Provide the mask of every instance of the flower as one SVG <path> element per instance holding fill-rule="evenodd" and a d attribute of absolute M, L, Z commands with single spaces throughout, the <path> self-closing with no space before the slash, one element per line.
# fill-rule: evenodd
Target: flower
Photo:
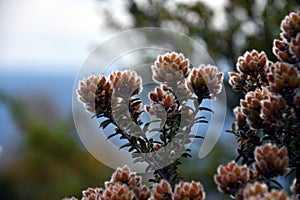
<path fill-rule="evenodd" d="M 241 113 L 246 117 L 246 120 L 248 124 L 250 127 L 251 128 L 255 130 L 260 129 L 262 125 L 260 115 L 261 110 L 261 106 L 260 102 L 265 99 L 267 99 L 269 95 L 271 95 L 269 91 L 265 88 L 261 89 L 258 88 L 254 91 L 248 92 L 245 97 L 245 100 L 240 100 L 241 109 Z"/>
<path fill-rule="evenodd" d="M 233 88 L 234 90 L 239 91 L 247 91 L 251 90 L 252 91 L 256 89 L 257 87 L 260 88 L 268 83 L 267 82 L 267 74 L 270 62 L 269 62 L 265 53 L 264 52 L 260 52 L 260 53 L 255 50 L 254 50 L 250 52 L 247 51 L 244 55 L 239 57 L 237 62 L 236 65 L 237 71 L 240 73 L 233 72 L 229 72 L 229 83 Z"/>
<path fill-rule="evenodd" d="M 265 193 L 269 190 L 268 189 L 267 185 L 263 183 L 256 182 L 252 184 L 247 184 L 247 186 L 241 191 L 241 195 L 240 199 L 244 199 L 246 200 L 251 199 L 255 200 L 256 199 L 261 199 L 264 194 Z"/>
<path fill-rule="evenodd" d="M 142 79 L 140 76 L 139 77 L 135 71 L 126 70 L 122 71 L 118 71 L 118 70 L 114 72 L 109 76 L 109 79 L 112 83 L 114 85 L 114 89 L 113 96 L 115 97 L 119 97 L 129 99 L 129 97 L 130 97 L 137 94 L 141 91 L 142 85 Z"/>
<path fill-rule="evenodd" d="M 198 97 L 198 99 L 202 100 L 206 98 L 210 99 L 215 99 L 217 95 L 221 93 L 222 87 L 223 77 L 223 73 L 218 71 L 217 67 L 216 66 L 208 65 L 202 65 L 197 68 L 193 68 L 190 73 L 188 79 L 188 83 L 192 90 Z"/>
<path fill-rule="evenodd" d="M 126 184 L 115 183 L 115 184 L 108 186 L 104 192 L 103 196 L 104 196 L 103 200 L 133 200 L 134 198 L 134 194 L 129 188 Z"/>
<path fill-rule="evenodd" d="M 283 126 L 286 120 L 287 110 L 288 106 L 287 106 L 285 101 L 281 96 L 277 95 L 269 94 L 271 95 L 268 95 L 267 99 L 261 101 L 261 111 L 260 118 L 263 119 L 266 124 L 279 127 Z"/>
<path fill-rule="evenodd" d="M 205 199 L 205 193 L 202 185 L 200 182 L 196 182 L 192 181 L 191 183 L 187 182 L 181 182 L 175 186 L 174 196 L 173 199 L 175 200 L 190 199 L 197 200 L 201 200 Z"/>
<path fill-rule="evenodd" d="M 269 192 L 265 193 L 262 199 L 267 200 L 296 200 L 296 198 L 291 197 L 290 199 L 287 194 L 282 190 L 277 190 L 273 189 Z"/>
<path fill-rule="evenodd" d="M 159 55 L 157 59 L 151 67 L 153 72 L 153 79 L 161 83 L 166 83 L 175 82 L 175 83 L 188 76 L 189 70 L 189 60 L 185 58 L 183 54 L 182 53 L 170 52 L 172 53 L 168 53 L 161 55 Z"/>
<path fill-rule="evenodd" d="M 218 174 L 214 176 L 214 180 L 217 184 L 218 186 L 218 190 L 223 193 L 228 195 L 235 196 L 239 190 L 245 187 L 247 183 L 252 182 L 255 176 L 255 173 L 246 166 L 247 165 L 240 166 L 234 161 L 232 161 L 232 162 L 225 166 L 222 165 L 218 167 Z"/>
<path fill-rule="evenodd" d="M 160 182 L 160 183 L 154 185 L 153 188 L 154 190 L 152 195 L 150 199 L 153 200 L 172 200 L 173 193 L 170 185 L 166 180 L 162 179 Z"/>
<path fill-rule="evenodd" d="M 269 85 L 268 88 L 271 92 L 282 95 L 285 98 L 290 96 L 294 96 L 295 90 L 300 87 L 300 77 L 299 73 L 296 68 L 292 65 L 285 63 L 284 63 L 279 62 L 272 65 L 271 70 L 268 74 Z"/>
<path fill-rule="evenodd" d="M 296 37 L 297 33 L 299 33 L 300 31 L 300 13 L 291 12 L 291 13 L 282 20 L 281 25 L 281 38 L 287 40 L 289 43 L 291 40 L 291 39 Z"/>
<path fill-rule="evenodd" d="M 99 112 L 103 112 L 103 110 L 101 110 L 101 106 L 99 107 L 100 104 L 103 104 L 103 100 L 105 103 L 108 99 L 108 97 L 111 93 L 111 86 L 110 84 L 103 75 L 99 76 L 95 75 L 92 75 L 79 82 L 78 87 L 76 91 L 78 100 L 82 103 L 87 111 L 92 113 L 96 113 L 97 109 L 100 109 Z M 95 105 L 95 101 L 97 102 Z"/>
<path fill-rule="evenodd" d="M 125 184 L 129 187 L 131 188 L 138 187 L 141 185 L 141 176 L 137 176 L 136 173 L 130 171 L 130 169 L 126 166 L 125 166 L 122 168 L 118 167 L 114 173 L 113 174 L 110 181 L 106 182 L 105 183 L 106 187 L 108 187 L 116 183 Z"/>
<path fill-rule="evenodd" d="M 115 172 L 113 174 L 110 181 L 106 182 L 105 183 L 105 188 L 109 188 L 113 185 L 123 185 L 127 186 L 130 191 L 132 191 L 133 197 L 131 197 L 135 200 L 145 200 L 149 198 L 150 196 L 150 191 L 148 187 L 144 185 L 142 185 L 142 177 L 137 175 L 136 174 L 135 172 L 131 172 L 129 168 L 126 166 L 122 167 L 124 168 L 117 168 Z"/>
<path fill-rule="evenodd" d="M 244 55 L 239 57 L 236 66 L 238 72 L 246 74 L 253 77 L 258 76 L 264 76 L 266 75 L 268 60 L 266 54 L 263 52 L 258 53 L 256 50 L 253 50 L 250 52 L 247 51 Z"/>
<path fill-rule="evenodd" d="M 151 192 L 149 188 L 147 186 L 143 185 L 143 186 L 135 188 L 134 191 L 134 192 L 136 196 L 135 195 L 135 200 L 148 200 L 150 198 Z"/>
<path fill-rule="evenodd" d="M 290 52 L 290 46 L 287 42 L 275 39 L 273 43 L 273 53 L 280 61 L 284 62 L 293 63 L 295 62 L 293 58 L 293 56 Z"/>
<path fill-rule="evenodd" d="M 151 106 L 146 106 L 146 111 L 152 114 L 156 114 L 158 117 L 163 118 L 162 116 L 166 113 L 164 112 L 171 113 L 176 113 L 174 112 L 178 111 L 178 105 L 177 105 L 175 96 L 168 90 L 164 90 L 163 88 L 156 88 L 154 92 L 149 93 L 149 97 L 152 102 Z"/>
<path fill-rule="evenodd" d="M 268 143 L 263 146 L 257 147 L 256 147 L 254 155 L 255 157 L 255 161 L 253 164 L 253 166 L 257 173 L 264 176 L 265 177 L 270 178 L 278 176 L 287 174 L 289 170 L 288 165 L 289 157 L 288 159 L 287 151 L 286 147 L 282 146 L 284 147 L 279 148 L 276 146 Z"/>
<path fill-rule="evenodd" d="M 233 111 L 234 112 L 235 120 L 235 124 L 236 124 L 238 129 L 243 129 L 244 127 L 248 127 L 248 124 L 247 124 L 245 115 L 242 112 L 242 108 L 240 107 L 235 107 Z"/>
<path fill-rule="evenodd" d="M 103 199 L 103 195 L 104 191 L 102 188 L 89 188 L 83 191 L 82 192 L 82 200 L 101 200 Z"/>

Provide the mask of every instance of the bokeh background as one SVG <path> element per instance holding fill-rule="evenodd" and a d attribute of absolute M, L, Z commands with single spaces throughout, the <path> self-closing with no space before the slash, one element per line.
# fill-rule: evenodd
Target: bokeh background
<path fill-rule="evenodd" d="M 0 199 L 60 199 L 66 196 L 80 197 L 81 191 L 88 187 L 103 186 L 104 181 L 109 179 L 113 169 L 102 164 L 90 155 L 80 141 L 74 126 L 72 115 L 72 96 L 74 92 L 73 86 L 77 73 L 91 51 L 99 44 L 118 32 L 132 28 L 153 26 L 167 28 L 184 33 L 201 43 L 221 70 L 226 73 L 234 68 L 236 59 L 247 50 L 265 51 L 270 59 L 274 59 L 272 52 L 272 43 L 274 38 L 279 38 L 280 22 L 288 12 L 299 10 L 300 2 L 295 0 L 164 0 L 53 0 L 1 0 L 0 5 L 0 192 Z M 226 199 L 216 191 L 216 186 L 213 182 L 213 176 L 219 164 L 224 164 L 235 158 L 235 137 L 224 131 L 229 128 L 230 129 L 233 118 L 231 110 L 238 103 L 240 96 L 232 91 L 227 83 L 227 74 L 225 80 L 228 110 L 225 127 L 216 147 L 205 159 L 198 159 L 196 153 L 193 159 L 183 161 L 180 172 L 188 180 L 200 180 L 204 185 L 208 199 Z"/>

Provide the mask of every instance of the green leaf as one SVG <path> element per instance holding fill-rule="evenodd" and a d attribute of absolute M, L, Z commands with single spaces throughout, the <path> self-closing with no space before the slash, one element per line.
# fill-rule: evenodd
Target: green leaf
<path fill-rule="evenodd" d="M 195 123 L 208 123 L 208 121 L 206 120 L 197 120 L 199 121 L 195 121 Z"/>
<path fill-rule="evenodd" d="M 110 135 L 106 138 L 108 140 L 115 136 L 119 134 L 120 133 L 114 133 Z"/>
<path fill-rule="evenodd" d="M 101 121 L 100 127 L 104 129 L 111 123 L 112 123 L 111 119 L 108 119 L 106 120 L 102 122 Z"/>
<path fill-rule="evenodd" d="M 127 143 L 123 145 L 118 149 L 126 148 L 124 147 L 130 147 L 131 145 L 131 143 Z"/>
<path fill-rule="evenodd" d="M 211 108 L 203 107 L 199 107 L 199 110 L 202 111 L 204 111 L 202 110 L 210 112 L 214 113 L 213 110 L 209 109 Z"/>

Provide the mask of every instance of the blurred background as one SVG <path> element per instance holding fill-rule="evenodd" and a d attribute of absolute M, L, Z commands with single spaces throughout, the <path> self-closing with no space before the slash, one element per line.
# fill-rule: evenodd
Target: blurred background
<path fill-rule="evenodd" d="M 290 12 L 299 10 L 300 3 L 296 0 L 219 0 L 215 1 L 203 0 L 65 0 L 58 1 L 48 0 L 1 0 L 0 5 L 0 150 L 0 199 L 60 199 L 66 196 L 80 197 L 82 190 L 88 187 L 103 186 L 104 181 L 109 179 L 113 169 L 106 167 L 89 154 L 80 141 L 75 129 L 72 114 L 72 96 L 74 92 L 73 85 L 78 71 L 91 51 L 99 44 L 118 32 L 132 28 L 153 26 L 167 28 L 187 34 L 204 46 L 221 71 L 226 72 L 233 70 L 237 58 L 247 50 L 265 51 L 270 59 L 275 59 L 271 52 L 273 39 L 279 37 L 280 21 Z M 216 191 L 216 186 L 213 182 L 213 176 L 219 164 L 224 164 L 235 158 L 235 137 L 224 131 L 230 129 L 233 118 L 231 109 L 239 103 L 239 96 L 231 90 L 227 83 L 227 74 L 225 74 L 225 81 L 228 109 L 225 127 L 216 147 L 205 159 L 199 160 L 195 154 L 194 159 L 185 160 L 180 170 L 186 180 L 200 180 L 204 185 L 208 199 L 226 199 Z"/>

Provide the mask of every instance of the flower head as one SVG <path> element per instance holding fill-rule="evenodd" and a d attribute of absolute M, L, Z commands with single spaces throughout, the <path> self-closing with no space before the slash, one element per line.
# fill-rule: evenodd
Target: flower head
<path fill-rule="evenodd" d="M 287 110 L 287 105 L 285 101 L 281 96 L 277 95 L 270 94 L 267 98 L 267 99 L 261 101 L 261 112 L 260 116 L 262 120 L 263 119 L 266 124 L 279 127 L 283 126 L 286 120 Z"/>
<path fill-rule="evenodd" d="M 103 199 L 103 195 L 104 191 L 102 188 L 89 188 L 83 191 L 82 192 L 82 200 L 101 200 Z"/>
<path fill-rule="evenodd" d="M 130 171 L 130 169 L 126 166 L 122 167 L 124 168 L 117 168 L 115 172 L 113 174 L 110 181 L 106 182 L 105 183 L 106 187 L 110 186 L 111 185 L 116 183 L 125 184 L 130 188 L 139 187 L 141 184 L 141 176 L 137 176 L 136 173 Z"/>
<path fill-rule="evenodd" d="M 254 50 L 250 52 L 247 51 L 244 55 L 239 57 L 236 66 L 238 73 L 234 72 L 229 72 L 230 79 L 229 80 L 230 85 L 232 86 L 234 90 L 239 91 L 247 91 L 251 90 L 252 91 L 256 89 L 257 87 L 260 88 L 268 83 L 267 82 L 267 74 L 270 62 L 269 62 L 265 53 L 263 52 L 258 53 L 256 50 Z"/>
<path fill-rule="evenodd" d="M 94 113 L 98 112 L 102 113 L 107 106 L 108 101 L 109 102 L 112 91 L 112 87 L 109 81 L 103 75 L 99 76 L 95 75 L 91 75 L 91 76 L 79 82 L 79 84 L 77 90 L 77 97 L 80 102 L 82 102 L 87 111 Z M 104 107 L 100 106 L 104 104 Z"/>
<path fill-rule="evenodd" d="M 154 64 L 154 65 L 151 66 L 153 73 L 153 79 L 161 83 L 166 83 L 175 82 L 175 83 L 188 76 L 189 70 L 189 60 L 185 58 L 183 54 L 182 53 L 170 52 L 172 53 L 167 53 L 163 55 L 159 55 L 157 59 Z"/>
<path fill-rule="evenodd" d="M 247 183 L 253 181 L 254 176 L 255 176 L 253 171 L 249 169 L 246 165 L 242 166 L 238 166 L 238 164 L 233 161 L 226 166 L 222 166 L 222 165 L 218 167 L 218 174 L 214 176 L 214 179 L 218 186 L 219 191 L 225 194 L 232 195 L 230 196 L 235 196 L 236 194 L 240 189 L 245 187 Z"/>
<path fill-rule="evenodd" d="M 107 200 L 133 200 L 134 196 L 134 194 L 129 188 L 126 184 L 123 184 L 117 183 L 112 185 L 111 185 L 107 187 L 103 194 L 104 197 L 103 200 L 109 199 Z"/>
<path fill-rule="evenodd" d="M 109 79 L 112 83 L 114 86 L 114 91 L 113 96 L 118 97 L 129 99 L 129 97 L 133 96 L 133 95 L 137 94 L 141 91 L 142 79 L 135 71 L 125 70 L 123 71 L 116 71 L 112 73 L 109 77 Z"/>
<path fill-rule="evenodd" d="M 247 185 L 241 192 L 241 199 L 253 199 L 253 200 L 257 199 L 261 199 L 264 194 L 265 193 L 269 190 L 268 189 L 267 185 L 263 183 L 256 182 L 252 184 L 247 184 Z"/>
<path fill-rule="evenodd" d="M 255 152 L 255 163 L 253 163 L 253 166 L 257 173 L 264 176 L 268 178 L 271 178 L 276 176 L 285 175 L 289 171 L 288 167 L 288 163 L 289 159 L 287 154 L 287 150 L 284 146 L 280 148 L 274 145 L 268 144 L 263 145 L 265 146 L 256 147 Z"/>
<path fill-rule="evenodd" d="M 152 103 L 151 106 L 146 106 L 147 113 L 148 112 L 152 114 L 156 114 L 159 118 L 159 116 L 161 117 L 166 113 L 164 112 L 171 113 L 176 113 L 174 112 L 178 111 L 178 105 L 175 101 L 176 99 L 174 95 L 168 90 L 164 90 L 163 88 L 156 88 L 155 91 L 150 93 L 149 96 L 150 99 Z"/>
<path fill-rule="evenodd" d="M 260 113 L 261 109 L 261 104 L 260 102 L 265 99 L 267 99 L 270 94 L 270 92 L 265 88 L 261 89 L 263 90 L 257 88 L 256 90 L 252 92 L 248 92 L 245 97 L 245 100 L 240 100 L 241 109 L 241 113 L 246 117 L 246 120 L 249 126 L 253 129 L 260 129 L 262 124 L 261 123 Z"/>
<path fill-rule="evenodd" d="M 197 68 L 192 69 L 188 78 L 188 83 L 192 89 L 194 93 L 198 96 L 198 99 L 202 100 L 206 98 L 211 99 L 209 98 L 214 99 L 218 96 L 217 95 L 221 93 L 222 87 L 223 77 L 223 73 L 218 71 L 217 67 L 216 66 L 208 65 L 202 65 Z"/>
<path fill-rule="evenodd" d="M 201 183 L 192 181 L 191 183 L 187 182 L 181 182 L 175 186 L 174 197 L 173 199 L 175 200 L 190 199 L 197 200 L 201 200 L 205 199 L 205 193 L 203 187 Z"/>
<path fill-rule="evenodd" d="M 162 179 L 160 182 L 160 183 L 155 184 L 153 188 L 154 190 L 151 198 L 149 199 L 154 200 L 171 200 L 173 195 L 172 189 L 170 185 L 167 181 Z"/>
<path fill-rule="evenodd" d="M 290 42 L 291 38 L 297 37 L 296 36 L 298 32 L 299 34 L 300 30 L 300 13 L 291 12 L 291 13 L 282 20 L 281 25 L 281 37 L 289 42 Z"/>
<path fill-rule="evenodd" d="M 271 92 L 282 95 L 283 97 L 287 97 L 293 95 L 294 95 L 295 90 L 300 87 L 300 77 L 299 73 L 296 68 L 292 65 L 285 63 L 276 63 L 272 65 L 271 70 L 268 74 L 269 86 L 268 88 Z"/>

